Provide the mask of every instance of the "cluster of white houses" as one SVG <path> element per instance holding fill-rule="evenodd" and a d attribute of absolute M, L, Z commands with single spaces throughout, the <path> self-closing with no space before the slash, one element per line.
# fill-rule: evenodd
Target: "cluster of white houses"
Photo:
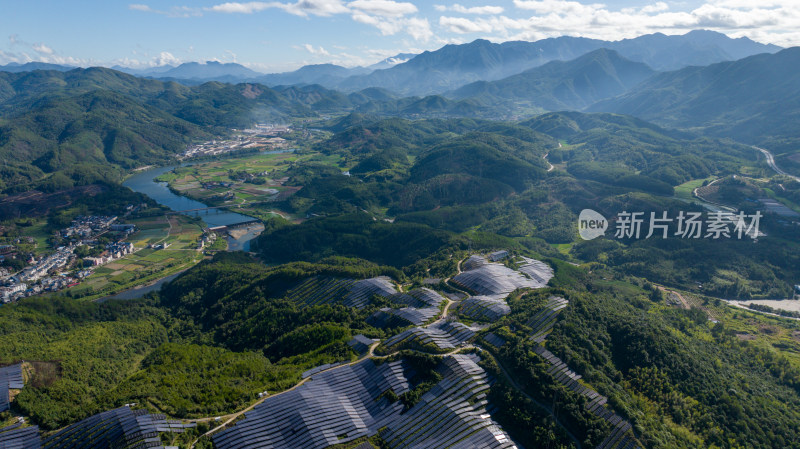
<path fill-rule="evenodd" d="M 91 257 L 83 258 L 84 262 L 92 266 L 96 266 L 103 265 L 132 253 L 134 250 L 134 245 L 129 242 L 118 242 L 107 245 L 105 252 L 99 256 L 95 257 Z"/>
<path fill-rule="evenodd" d="M 135 231 L 135 224 L 116 223 L 117 216 L 79 216 L 74 219 L 69 226 L 59 232 L 60 236 L 70 242 L 59 247 L 52 253 L 37 260 L 31 256 L 30 265 L 15 274 L 5 273 L 0 279 L 0 302 L 12 302 L 24 297 L 48 291 L 56 291 L 75 285 L 91 272 L 83 269 L 76 274 L 68 274 L 67 272 L 78 258 L 74 253 L 79 246 L 98 246 L 98 236 L 109 231 L 121 233 L 127 236 Z M 103 252 L 97 256 L 84 258 L 84 263 L 89 266 L 99 266 L 120 258 L 133 252 L 135 248 L 131 242 L 117 241 L 105 245 Z"/>

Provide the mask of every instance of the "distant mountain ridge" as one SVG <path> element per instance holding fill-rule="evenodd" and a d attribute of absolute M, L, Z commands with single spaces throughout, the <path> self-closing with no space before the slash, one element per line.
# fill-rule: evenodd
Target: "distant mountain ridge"
<path fill-rule="evenodd" d="M 659 33 L 613 42 L 584 38 L 565 36 L 540 40 L 535 42 L 512 41 L 497 44 L 481 39 L 466 44 L 445 46 L 435 51 L 427 51 L 406 62 L 385 70 L 377 70 L 367 75 L 350 77 L 334 87 L 347 90 L 368 87 L 380 87 L 405 95 L 423 95 L 447 92 L 476 81 L 492 81 L 515 75 L 521 72 L 557 60 L 568 61 L 601 48 L 617 51 L 621 56 L 636 62 L 642 62 L 659 71 L 674 70 L 693 65 L 707 65 L 711 63 L 738 59 L 760 53 L 774 53 L 780 50 L 778 46 L 761 44 L 746 38 L 733 39 L 723 34 L 704 30 L 696 30 L 683 35 L 669 36 Z"/>
<path fill-rule="evenodd" d="M 592 106 L 587 110 L 628 114 L 667 126 L 689 128 L 705 128 L 709 134 L 736 138 L 746 142 L 769 145 L 775 148 L 795 148 L 800 141 L 797 135 L 796 125 L 800 119 L 800 78 L 796 75 L 800 70 L 800 47 L 793 47 L 774 54 L 760 54 L 735 61 L 718 63 L 703 67 L 689 67 L 676 71 L 657 74 L 630 91 L 616 98 L 604 100 Z"/>
<path fill-rule="evenodd" d="M 4 66 L 0 66 L 0 72 L 7 72 L 16 73 L 37 70 L 44 70 L 67 71 L 75 69 L 77 67 L 41 62 L 30 62 L 22 64 L 12 62 Z"/>
<path fill-rule="evenodd" d="M 620 95 L 657 72 L 644 63 L 631 61 L 620 56 L 615 50 L 599 49 L 567 62 L 554 61 L 510 77 L 495 81 L 480 81 L 466 85 L 447 95 L 455 99 L 475 98 L 487 102 L 528 102 L 532 105 L 548 110 L 582 109 L 598 101 Z"/>
<path fill-rule="evenodd" d="M 615 51 L 621 56 L 634 62 L 641 62 L 658 71 L 676 70 L 689 66 L 735 60 L 761 53 L 774 53 L 782 49 L 776 45 L 758 43 L 744 37 L 735 39 L 713 31 L 697 30 L 681 35 L 651 34 L 618 41 L 611 41 L 565 36 L 532 42 L 518 41 L 495 43 L 480 39 L 464 44 L 449 44 L 437 50 L 424 52 L 420 54 L 401 53 L 369 66 L 349 68 L 333 64 L 316 64 L 304 66 L 294 71 L 282 73 L 263 74 L 236 63 L 221 63 L 216 61 L 184 63 L 176 67 L 163 66 L 146 69 L 136 69 L 117 66 L 112 68 L 130 74 L 193 85 L 211 81 L 218 81 L 230 83 L 254 82 L 270 86 L 305 84 L 318 84 L 327 88 L 352 92 L 372 87 L 384 89 L 406 96 L 412 95 L 421 96 L 444 93 L 478 81 L 494 81 L 509 77 L 553 61 L 569 61 L 602 48 Z M 0 71 L 17 72 L 35 70 L 53 70 L 66 71 L 75 68 L 44 63 L 12 64 L 0 67 Z"/>

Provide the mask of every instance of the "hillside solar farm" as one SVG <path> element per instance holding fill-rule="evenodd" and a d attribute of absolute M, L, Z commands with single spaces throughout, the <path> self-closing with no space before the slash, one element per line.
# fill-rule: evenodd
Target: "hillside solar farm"
<path fill-rule="evenodd" d="M 358 334 L 347 343 L 357 358 L 314 366 L 301 374 L 301 383 L 285 392 L 263 393 L 254 408 L 212 429 L 212 439 L 216 449 L 255 448 L 322 448 L 361 442 L 358 449 L 374 447 L 369 441 L 378 436 L 392 449 L 441 447 L 510 449 L 520 447 L 494 418 L 497 409 L 488 399 L 489 389 L 505 375 L 502 370 L 487 372 L 482 362 L 496 358 L 493 354 L 507 344 L 504 338 L 489 330 L 496 321 L 512 312 L 506 300 L 514 292 L 532 291 L 546 286 L 554 273 L 548 264 L 529 258 L 512 258 L 491 262 L 485 255 L 473 254 L 460 263 L 461 271 L 448 282 L 452 285 L 447 295 L 427 287 L 404 289 L 385 276 L 362 279 L 321 276 L 308 277 L 287 290 L 287 297 L 304 309 L 330 303 L 357 310 L 380 304 L 386 305 L 367 316 L 367 323 L 390 332 L 386 338 L 372 339 Z M 183 433 L 195 426 L 127 406 L 88 417 L 47 437 L 40 437 L 32 427 L 10 427 L 0 430 L 0 439 L 10 448 L 39 444 L 45 448 L 92 447 L 118 447 L 128 449 L 160 446 L 159 434 Z M 581 381 L 581 376 L 543 346 L 560 312 L 570 304 L 563 298 L 553 296 L 526 324 L 531 330 L 528 338 L 536 343 L 534 351 L 549 367 L 548 372 L 558 382 L 586 399 L 585 409 L 606 422 L 611 430 L 598 449 L 627 449 L 637 447 L 631 436 L 631 425 L 608 407 L 606 398 Z M 23 388 L 21 365 L 0 368 L 0 387 Z"/>
<path fill-rule="evenodd" d="M 360 356 L 356 362 L 339 362 L 316 367 L 302 374 L 304 382 L 292 390 L 267 397 L 233 426 L 212 436 L 215 446 L 221 449 L 276 447 L 319 448 L 368 440 L 357 448 L 370 448 L 369 438 L 378 435 L 391 448 L 520 448 L 492 417 L 496 409 L 487 399 L 488 388 L 497 380 L 496 374 L 487 373 L 478 363 L 491 356 L 480 344 L 493 351 L 507 343 L 500 336 L 483 330 L 512 311 L 505 300 L 512 292 L 544 288 L 554 273 L 547 263 L 528 258 L 510 259 L 510 267 L 481 255 L 472 255 L 461 263 L 462 271 L 450 281 L 455 287 L 463 289 L 462 299 L 456 302 L 429 288 L 416 288 L 402 292 L 389 278 L 352 279 L 312 277 L 289 290 L 288 296 L 304 307 L 334 303 L 359 309 L 377 300 L 390 304 L 369 315 L 368 322 L 379 328 L 401 330 L 386 339 L 369 339 L 360 334 L 347 344 Z M 537 342 L 536 354 L 553 367 L 549 371 L 559 383 L 586 397 L 586 409 L 609 423 L 613 430 L 598 448 L 627 449 L 637 447 L 630 435 L 631 425 L 607 407 L 607 399 L 580 382 L 581 376 L 542 346 L 558 315 L 569 303 L 562 298 L 552 297 L 541 311 L 526 323 L 534 330 L 529 337 Z M 424 378 L 403 355 L 417 353 L 434 357 L 433 377 Z M 397 399 L 430 382 L 418 402 L 411 404 Z M 469 326 L 459 321 L 460 315 L 468 318 Z"/>

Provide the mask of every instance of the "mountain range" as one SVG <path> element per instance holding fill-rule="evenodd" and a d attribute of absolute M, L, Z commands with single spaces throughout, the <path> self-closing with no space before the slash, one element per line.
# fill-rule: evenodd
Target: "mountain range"
<path fill-rule="evenodd" d="M 558 38 L 533 43 L 513 42 L 497 44 L 479 40 L 466 45 L 451 45 L 398 62 L 409 55 L 398 55 L 394 67 L 353 76 L 354 70 L 328 64 L 308 66 L 287 74 L 257 75 L 258 82 L 237 83 L 202 82 L 201 77 L 212 72 L 221 77 L 250 76 L 257 73 L 237 64 L 191 63 L 159 70 L 161 81 L 102 68 L 79 69 L 36 63 L 11 65 L 9 70 L 0 71 L 0 154 L 14 164 L 8 165 L 2 179 L 8 184 L 23 186 L 71 165 L 129 167 L 168 160 L 190 138 L 204 135 L 208 130 L 247 126 L 254 122 L 355 112 L 367 116 L 503 118 L 523 118 L 548 111 L 572 110 L 626 114 L 673 128 L 698 129 L 707 134 L 786 151 L 776 157 L 792 157 L 799 140 L 791 126 L 800 116 L 800 81 L 795 75 L 800 67 L 800 47 L 758 54 L 741 59 L 663 72 L 631 57 L 636 42 L 655 41 L 704 49 L 711 59 L 774 49 L 748 40 L 732 39 L 710 32 L 695 32 L 676 37 L 652 35 L 613 44 L 629 53 L 603 47 L 585 52 L 597 42 L 579 38 Z M 637 57 L 651 61 L 657 54 L 668 55 L 679 47 L 654 45 Z M 407 86 L 437 86 L 435 95 L 409 95 L 399 94 Z M 533 48 L 539 48 L 537 63 L 548 58 L 566 58 L 573 53 L 582 53 L 571 60 L 553 60 L 519 72 L 520 67 L 535 60 Z M 340 87 L 359 80 L 362 87 L 383 83 L 390 87 L 368 87 L 355 91 Z M 476 76 L 486 78 L 452 89 L 444 89 Z M 173 82 L 177 77 L 196 77 L 193 83 Z M 686 62 L 700 53 L 684 52 Z M 512 71 L 509 77 L 490 79 Z"/>
<path fill-rule="evenodd" d="M 657 74 L 620 96 L 602 101 L 589 107 L 590 111 L 612 112 L 632 115 L 667 126 L 685 128 L 703 128 L 709 134 L 736 138 L 746 142 L 768 145 L 774 148 L 792 147 L 797 140 L 796 125 L 800 116 L 800 78 L 795 75 L 800 69 L 800 47 L 793 47 L 774 54 L 761 54 L 734 61 L 717 63 L 702 67 L 689 67 L 675 71 Z"/>
<path fill-rule="evenodd" d="M 631 61 L 644 63 L 656 70 L 673 70 L 694 65 L 733 60 L 760 53 L 773 53 L 782 49 L 776 46 L 760 44 L 746 38 L 732 39 L 723 34 L 710 31 L 698 30 L 683 35 L 669 36 L 658 33 L 619 41 L 606 41 L 565 36 L 532 42 L 517 41 L 498 43 L 481 40 L 459 45 L 447 45 L 436 51 L 422 53 L 406 62 L 385 70 L 376 70 L 367 75 L 353 76 L 340 82 L 325 86 L 347 90 L 360 89 L 366 87 L 380 87 L 406 95 L 425 95 L 446 92 L 476 81 L 492 81 L 508 77 L 552 61 L 568 61 L 602 48 L 613 50 Z"/>
<path fill-rule="evenodd" d="M 383 88 L 405 96 L 440 94 L 457 89 L 472 82 L 497 80 L 509 77 L 553 61 L 568 61 L 602 48 L 615 51 L 621 56 L 632 61 L 643 63 L 658 71 L 678 70 L 685 67 L 734 60 L 761 53 L 774 53 L 782 49 L 774 45 L 757 43 L 747 38 L 732 39 L 721 33 L 703 30 L 696 30 L 683 35 L 666 35 L 658 33 L 617 41 L 609 41 L 565 36 L 540 40 L 535 42 L 517 41 L 494 43 L 481 39 L 465 44 L 451 44 L 434 51 L 428 51 L 418 54 L 403 53 L 390 57 L 370 66 L 349 68 L 331 64 L 308 65 L 292 72 L 263 74 L 236 63 L 204 62 L 190 62 L 175 66 L 163 66 L 145 69 L 135 69 L 118 66 L 112 68 L 134 75 L 180 82 L 191 85 L 209 81 L 236 82 L 255 82 L 269 86 L 303 84 L 319 84 L 327 88 L 352 92 L 369 87 Z M 66 71 L 72 67 L 40 63 L 0 65 L 0 71 L 16 72 L 40 69 Z"/>
<path fill-rule="evenodd" d="M 480 81 L 466 85 L 445 96 L 455 99 L 471 98 L 480 100 L 483 104 L 509 102 L 519 103 L 526 102 L 531 106 L 546 110 L 581 109 L 603 99 L 614 97 L 624 93 L 657 72 L 644 63 L 631 61 L 620 56 L 615 50 L 598 49 L 571 61 L 554 61 L 501 80 L 493 81 Z"/>

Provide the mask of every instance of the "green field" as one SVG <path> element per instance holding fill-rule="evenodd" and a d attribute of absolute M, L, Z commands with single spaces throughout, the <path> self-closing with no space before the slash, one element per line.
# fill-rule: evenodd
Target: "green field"
<path fill-rule="evenodd" d="M 92 300 L 111 295 L 138 286 L 146 284 L 190 267 L 203 259 L 203 253 L 197 250 L 197 242 L 202 234 L 201 225 L 182 215 L 164 216 L 130 220 L 142 229 L 128 238 L 134 245 L 136 252 L 95 269 L 93 273 L 80 284 L 65 291 L 67 295 L 85 300 Z M 167 249 L 156 250 L 146 246 L 162 243 L 170 244 Z"/>
<path fill-rule="evenodd" d="M 215 206 L 225 206 L 233 209 L 237 212 L 261 218 L 275 212 L 290 219 L 296 219 L 285 212 L 271 207 L 264 208 L 263 203 L 287 198 L 297 191 L 300 187 L 285 185 L 287 169 L 297 164 L 312 162 L 335 166 L 343 171 L 348 168 L 340 155 L 324 155 L 314 152 L 301 154 L 291 153 L 263 153 L 250 156 L 200 163 L 187 167 L 181 167 L 172 172 L 160 176 L 157 180 L 169 183 L 170 188 L 187 197 Z M 242 181 L 237 177 L 243 173 L 255 175 L 260 182 Z M 207 188 L 202 185 L 214 182 L 234 183 L 231 187 L 217 186 Z"/>
<path fill-rule="evenodd" d="M 697 200 L 693 195 L 693 191 L 697 188 L 702 186 L 704 182 L 708 181 L 709 182 L 713 181 L 716 177 L 707 177 L 709 178 L 691 180 L 684 183 L 675 187 L 675 197 L 679 199 L 692 202 Z"/>

